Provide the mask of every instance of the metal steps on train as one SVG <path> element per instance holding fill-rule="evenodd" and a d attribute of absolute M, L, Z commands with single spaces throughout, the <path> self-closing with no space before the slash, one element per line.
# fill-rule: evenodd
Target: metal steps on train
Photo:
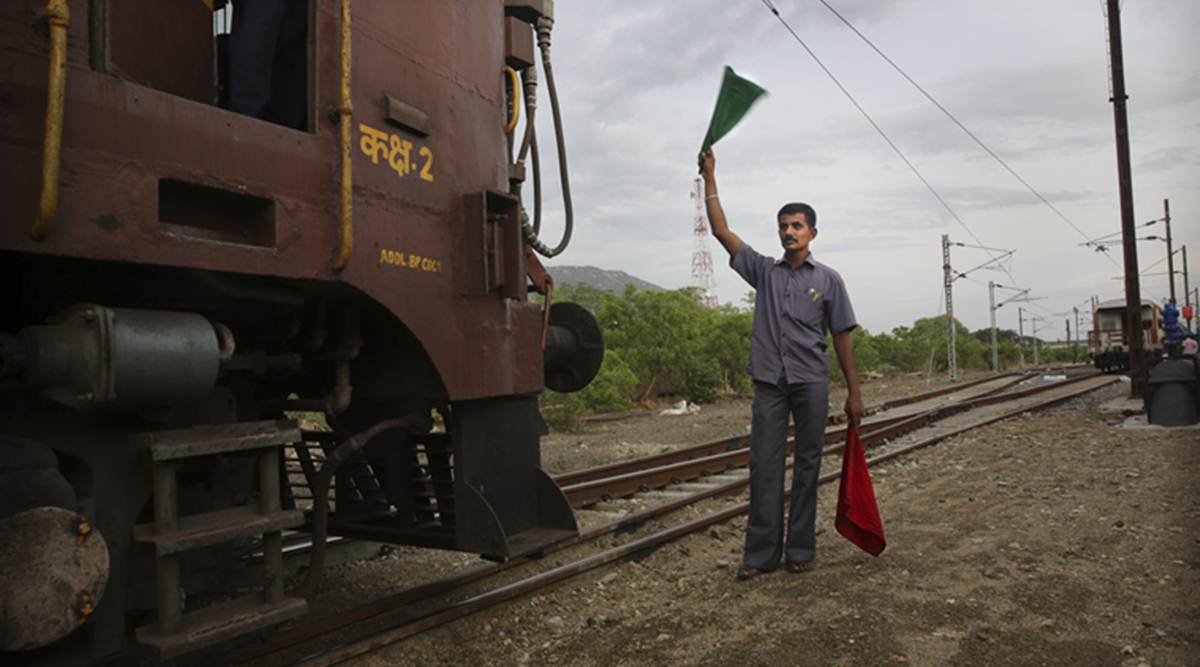
<path fill-rule="evenodd" d="M 277 420 L 225 425 L 208 425 L 187 429 L 141 434 L 136 440 L 150 452 L 153 470 L 154 522 L 134 527 L 134 540 L 154 547 L 158 590 L 158 622 L 137 629 L 138 642 L 157 648 L 162 659 L 169 659 L 303 615 L 307 609 L 306 600 L 285 596 L 282 563 L 282 530 L 303 524 L 304 518 L 302 511 L 280 507 L 281 448 L 301 441 L 301 432 L 296 422 Z M 244 597 L 184 613 L 181 586 L 180 557 L 183 552 L 254 536 L 261 535 L 263 556 L 262 589 Z M 258 505 L 180 516 L 178 497 L 178 473 L 183 460 L 241 452 L 257 455 Z"/>

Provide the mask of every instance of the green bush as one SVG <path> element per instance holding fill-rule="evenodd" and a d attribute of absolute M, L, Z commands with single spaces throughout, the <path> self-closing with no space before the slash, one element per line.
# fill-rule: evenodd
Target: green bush
<path fill-rule="evenodd" d="M 719 364 L 712 358 L 694 357 L 689 360 L 689 364 L 685 371 L 685 396 L 691 403 L 711 403 L 721 396 L 726 388 L 725 377 Z"/>
<path fill-rule="evenodd" d="M 619 411 L 629 409 L 632 405 L 631 395 L 639 380 L 617 350 L 606 350 L 604 359 L 598 374 L 588 386 L 579 392 L 581 403 L 590 412 L 598 413 Z"/>
<path fill-rule="evenodd" d="M 551 432 L 577 432 L 581 426 L 580 419 L 584 412 L 584 404 L 578 393 L 561 393 L 546 389 L 539 398 L 539 406 L 542 416 Z"/>
<path fill-rule="evenodd" d="M 753 386 L 746 373 L 753 319 L 753 292 L 740 307 L 726 305 L 714 310 L 700 304 L 697 291 L 691 288 L 672 291 L 638 291 L 629 285 L 621 294 L 604 292 L 586 285 L 569 285 L 556 289 L 555 301 L 573 301 L 590 309 L 597 318 L 605 338 L 606 358 L 596 378 L 586 389 L 571 395 L 546 392 L 541 400 L 545 417 L 555 430 L 577 429 L 581 414 L 625 410 L 637 402 L 668 396 L 683 396 L 697 403 L 711 402 L 727 392 L 748 394 Z M 913 324 L 875 335 L 860 327 L 852 332 L 858 373 L 899 373 L 921 371 L 946 372 L 948 329 L 945 315 L 917 320 Z M 957 364 L 963 370 L 991 369 L 990 329 L 972 332 L 955 320 Z M 1016 332 L 998 331 L 1000 368 L 1016 367 L 1018 356 Z M 841 381 L 841 374 L 831 340 L 829 346 L 831 379 Z M 1044 360 L 1069 359 L 1070 351 L 1042 351 Z M 1025 359 L 1032 364 L 1032 341 L 1026 338 Z"/>

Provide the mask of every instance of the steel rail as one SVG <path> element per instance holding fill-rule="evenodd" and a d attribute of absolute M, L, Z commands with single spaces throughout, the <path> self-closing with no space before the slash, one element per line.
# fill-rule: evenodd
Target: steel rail
<path fill-rule="evenodd" d="M 555 475 L 554 480 L 562 487 L 568 487 L 595 480 L 612 477 L 632 472 L 710 456 L 747 447 L 751 441 L 749 435 L 739 435 L 720 439 L 677 450 Z M 942 396 L 958 390 L 993 381 L 1006 376 L 1000 375 L 956 386 L 948 390 L 944 388 L 870 406 L 868 411 L 873 413 Z M 877 427 L 882 427 L 907 419 L 913 415 L 900 415 L 871 421 L 864 421 L 861 427 L 861 435 Z M 845 426 L 826 430 L 826 443 L 845 437 Z M 1025 379 L 1023 375 L 986 393 L 989 395 L 999 392 Z M 836 427 L 840 422 L 831 416 L 830 425 Z"/>
<path fill-rule="evenodd" d="M 554 480 L 563 488 L 570 487 L 584 483 L 613 477 L 633 472 L 712 456 L 743 449 L 749 446 L 751 437 L 747 434 L 713 440 L 705 443 L 676 450 L 564 473 L 554 476 Z M 865 421 L 862 425 L 862 433 L 906 419 L 908 415 L 871 421 Z M 826 442 L 831 442 L 840 437 L 844 437 L 845 426 L 834 426 L 826 430 Z"/>
<path fill-rule="evenodd" d="M 958 383 L 920 394 L 888 400 L 879 404 L 880 410 L 887 410 L 952 393 L 959 390 L 990 382 L 1003 377 L 1021 376 L 1023 378 L 1030 375 L 1019 371 L 1012 371 L 1007 373 L 992 375 L 968 382 Z"/>
<path fill-rule="evenodd" d="M 749 435 L 725 438 L 678 450 L 562 474 L 554 478 L 567 494 L 573 508 L 587 507 L 597 502 L 699 478 L 715 469 L 727 470 L 745 465 Z M 932 410 L 863 422 L 860 432 L 865 446 L 869 447 L 880 438 L 887 439 L 903 434 L 949 415 L 956 404 Z M 697 462 L 697 471 L 686 466 L 675 469 L 669 476 L 664 469 L 661 481 L 630 483 L 634 488 L 626 492 L 614 492 L 599 485 L 586 486 L 583 482 L 591 482 L 688 461 Z M 982 395 L 963 401 L 974 402 L 990 399 L 985 405 L 1062 385 L 1047 385 L 1012 394 L 999 393 L 1028 378 L 1018 374 L 1013 380 Z M 295 557 L 311 551 L 311 535 L 298 533 L 285 538 L 285 555 Z M 823 456 L 840 452 L 843 447 L 836 442 L 845 438 L 846 425 L 839 425 L 826 430 L 825 441 L 829 447 L 823 450 Z M 335 547 L 352 543 L 348 538 L 329 539 L 329 547 Z M 243 557 L 248 565 L 256 565 L 260 560 L 252 551 Z M 1068 383 L 1077 382 L 1096 373 L 1063 381 Z M 915 401 L 903 401 L 901 405 L 911 404 Z M 937 390 L 937 395 L 951 393 Z M 903 422 L 902 428 L 892 428 Z M 793 445 L 789 439 L 789 454 Z M 924 401 L 933 397 L 925 395 Z M 488 568 L 488 575 L 495 572 Z"/>
<path fill-rule="evenodd" d="M 227 662 L 241 664 L 283 650 L 324 634 L 394 611 L 399 607 L 442 594 L 477 581 L 531 563 L 527 558 L 497 563 L 481 564 L 455 574 L 393 594 L 343 612 L 316 620 L 284 631 L 256 645 L 238 649 L 226 656 Z M 547 546 L 542 555 L 549 555 L 612 534 L 634 530 L 647 522 L 706 499 L 741 493 L 748 485 L 748 477 L 719 485 L 683 498 L 678 498 L 594 527 L 566 540 Z M 870 447 L 885 439 L 894 436 L 893 426 L 876 430 L 862 435 L 864 447 Z M 837 453 L 845 446 L 840 444 L 824 449 L 823 453 Z M 925 414 L 906 417 L 912 421 L 925 418 Z"/>
<path fill-rule="evenodd" d="M 629 472 L 562 487 L 573 508 L 586 507 L 597 502 L 657 489 L 748 465 L 749 447 L 738 449 L 671 464 L 646 468 L 638 467 Z M 1052 384 L 1042 385 L 1017 392 L 997 393 L 1019 382 L 1020 378 L 985 394 L 912 415 L 907 415 L 889 420 L 890 425 L 879 429 L 887 432 L 880 437 L 888 438 L 910 431 L 927 423 L 965 410 L 1032 395 L 1086 379 L 1093 375 L 1085 375 Z M 826 443 L 834 435 L 844 437 L 845 431 L 843 427 L 826 431 Z M 840 445 L 823 450 L 823 455 L 840 451 Z M 794 445 L 793 438 L 788 444 L 789 452 Z M 875 429 L 863 432 L 874 434 Z"/>
<path fill-rule="evenodd" d="M 865 406 L 868 414 L 898 406 L 931 398 L 955 391 L 991 381 L 998 378 L 1015 375 L 1027 374 L 1029 371 L 1011 371 L 966 382 L 954 384 L 925 392 Z M 618 421 L 626 419 L 652 416 L 658 413 L 652 410 L 629 410 L 617 412 L 597 414 L 583 417 L 584 422 L 597 422 Z M 844 422 L 844 415 L 830 415 L 829 420 L 831 424 Z"/>
<path fill-rule="evenodd" d="M 667 528 L 630 542 L 451 604 L 445 607 L 422 614 L 414 614 L 394 625 L 375 632 L 363 639 L 350 641 L 323 653 L 306 657 L 296 664 L 308 666 L 331 665 L 374 651 L 425 631 L 555 584 L 580 574 L 637 554 L 655 549 L 668 542 L 740 516 L 749 510 L 749 503 L 742 504 Z M 1102 377 L 1099 382 L 1059 396 L 980 420 L 868 459 L 868 465 L 873 466 L 938 443 L 971 430 L 1029 412 L 1054 406 L 1073 399 L 1116 381 L 1116 377 Z M 819 478 L 819 484 L 825 484 L 841 477 L 839 470 L 827 473 Z M 1050 386 L 1060 389 L 1065 384 L 1060 382 Z M 1088 376 L 1071 384 L 1096 377 Z"/>
<path fill-rule="evenodd" d="M 529 560 L 515 560 L 502 563 L 482 564 L 447 577 L 396 593 L 349 610 L 287 630 L 255 646 L 245 647 L 225 656 L 229 662 L 242 664 L 298 645 L 349 626 L 369 621 L 409 605 L 526 564 Z M 682 498 L 675 499 L 588 530 L 571 539 L 549 546 L 543 553 L 547 555 L 611 534 L 629 531 L 649 521 L 702 500 L 739 493 L 748 486 L 748 478 L 743 478 Z M 1026 406 L 971 425 L 929 438 L 902 450 L 906 452 L 940 441 L 964 431 L 1070 399 L 1116 379 L 1107 378 L 1098 385 L 1032 406 Z M 1008 400 L 1017 400 L 1038 393 L 1060 388 L 1100 375 L 1093 373 L 1088 375 L 1015 393 L 975 398 L 975 408 Z M 913 427 L 906 423 L 897 423 L 891 428 L 879 429 L 863 436 L 864 447 L 870 447 Z M 907 421 L 931 422 L 967 409 L 957 403 L 907 417 Z M 823 454 L 837 453 L 843 449 L 843 444 L 824 449 Z M 899 454 L 889 453 L 872 459 L 882 461 Z M 838 473 L 827 479 L 835 479 Z"/>
<path fill-rule="evenodd" d="M 736 450 L 652 468 L 642 469 L 612 477 L 579 483 L 562 489 L 573 508 L 587 507 L 597 502 L 648 491 L 747 466 L 750 458 L 750 450 L 748 446 Z M 930 412 L 909 415 L 897 420 L 889 420 L 890 424 L 863 434 L 864 439 L 868 438 L 873 442 L 892 437 L 919 428 L 930 421 Z M 833 453 L 841 450 L 842 445 L 832 445 L 823 449 L 822 455 Z M 789 438 L 787 448 L 789 454 L 794 448 L 794 438 Z M 844 437 L 846 428 L 830 429 Z M 830 431 L 826 435 L 827 443 Z"/>

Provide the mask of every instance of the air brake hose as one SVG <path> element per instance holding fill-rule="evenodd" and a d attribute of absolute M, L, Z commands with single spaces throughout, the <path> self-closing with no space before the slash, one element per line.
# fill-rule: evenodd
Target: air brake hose
<path fill-rule="evenodd" d="M 546 81 L 549 92 L 556 139 L 565 218 L 563 237 L 557 246 L 549 248 L 539 239 L 537 231 L 527 218 L 522 221 L 522 228 L 525 239 L 538 253 L 546 257 L 554 257 L 563 252 L 569 243 L 573 230 L 573 212 L 564 139 L 563 134 L 561 116 L 554 80 L 550 54 L 550 35 L 554 20 L 544 17 L 537 21 L 538 46 L 541 52 Z M 539 211 L 535 209 L 535 215 L 540 223 Z M 536 138 L 530 141 L 531 149 L 536 150 L 533 144 Z"/>
<path fill-rule="evenodd" d="M 534 216 L 532 225 L 532 229 L 534 236 L 540 234 L 542 206 L 542 187 L 540 167 L 540 158 L 536 136 L 536 132 L 533 132 L 531 140 L 531 153 L 532 159 L 531 164 L 533 180 L 534 198 Z M 523 218 L 523 226 L 526 221 Z"/>
<path fill-rule="evenodd" d="M 312 529 L 312 550 L 310 554 L 309 570 L 305 580 L 290 593 L 294 596 L 308 598 L 316 593 L 323 577 L 327 547 L 329 508 L 329 488 L 339 467 L 347 461 L 370 441 L 383 432 L 395 429 L 407 430 L 420 427 L 426 428 L 427 416 L 411 415 L 404 417 L 384 420 L 344 441 L 328 454 L 324 463 L 312 483 L 313 507 L 311 515 Z"/>
<path fill-rule="evenodd" d="M 535 131 L 534 119 L 537 106 L 537 97 L 536 93 L 537 83 L 537 77 L 536 66 L 530 66 L 522 71 L 524 87 L 526 110 L 526 125 L 517 159 L 517 163 L 523 163 L 529 150 Z"/>
<path fill-rule="evenodd" d="M 516 162 L 523 166 L 532 149 L 532 161 L 531 166 L 533 174 L 534 200 L 533 205 L 534 215 L 532 229 L 534 238 L 540 233 L 541 211 L 541 180 L 539 156 L 536 141 L 536 127 L 534 122 L 537 103 L 537 75 L 536 66 L 531 66 L 522 71 L 522 75 L 524 79 L 526 104 L 526 125 Z M 523 216 L 527 217 L 527 213 L 522 212 Z"/>

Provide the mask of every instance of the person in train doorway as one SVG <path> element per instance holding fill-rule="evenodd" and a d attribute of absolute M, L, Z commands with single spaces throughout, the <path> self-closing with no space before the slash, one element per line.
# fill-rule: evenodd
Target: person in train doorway
<path fill-rule="evenodd" d="M 228 95 L 230 110 L 301 130 L 307 127 L 307 92 L 308 70 L 307 62 L 308 0 L 232 0 L 233 18 L 229 46 L 229 62 Z"/>
<path fill-rule="evenodd" d="M 800 573 L 810 570 L 815 562 L 815 517 L 817 488 L 827 415 L 829 391 L 827 333 L 832 333 L 834 349 L 847 384 L 846 415 L 856 426 L 864 412 L 850 334 L 857 322 L 843 280 L 836 271 L 815 260 L 809 246 L 817 236 L 817 214 L 811 206 L 801 203 L 787 203 L 777 213 L 777 229 L 784 256 L 777 260 L 759 253 L 729 229 L 717 191 L 714 156 L 710 148 L 701 156 L 707 213 L 713 233 L 730 255 L 730 266 L 756 291 L 754 318 L 752 326 L 749 371 L 754 384 L 750 464 L 750 507 L 742 565 L 736 578 L 746 580 L 776 569 L 782 556 L 787 572 Z M 787 436 L 789 416 L 795 421 L 795 446 L 793 475 L 785 539 L 783 501 Z"/>

